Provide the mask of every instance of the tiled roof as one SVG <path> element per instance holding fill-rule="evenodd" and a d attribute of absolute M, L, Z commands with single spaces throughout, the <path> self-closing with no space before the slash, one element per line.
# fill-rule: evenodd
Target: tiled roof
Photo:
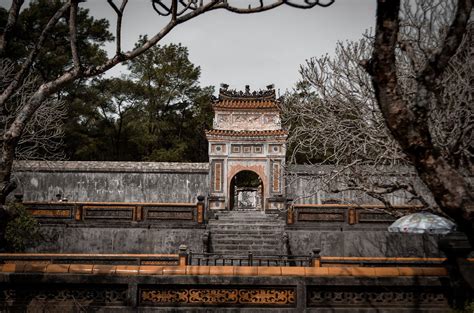
<path fill-rule="evenodd" d="M 226 130 L 220 130 L 215 129 L 207 131 L 206 130 L 206 135 L 230 136 L 248 137 L 269 136 L 277 136 L 288 135 L 288 131 L 284 130 L 269 130 L 257 131 L 251 130 L 253 131 L 246 130 L 242 131 Z"/>
<path fill-rule="evenodd" d="M 214 108 L 217 109 L 221 108 L 228 109 L 278 109 L 278 105 L 275 101 L 263 100 L 220 100 L 214 104 Z"/>

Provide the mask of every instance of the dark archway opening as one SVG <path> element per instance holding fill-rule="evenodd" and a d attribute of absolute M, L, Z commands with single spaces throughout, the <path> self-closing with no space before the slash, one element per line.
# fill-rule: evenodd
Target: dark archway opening
<path fill-rule="evenodd" d="M 230 192 L 231 198 L 230 205 L 230 209 L 235 209 L 262 210 L 263 208 L 263 184 L 261 179 L 258 174 L 252 171 L 247 171 L 245 170 L 238 173 L 232 178 L 230 186 Z"/>

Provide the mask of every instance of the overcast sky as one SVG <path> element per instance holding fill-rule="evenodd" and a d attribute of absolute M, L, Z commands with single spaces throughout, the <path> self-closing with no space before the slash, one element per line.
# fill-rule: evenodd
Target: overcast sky
<path fill-rule="evenodd" d="M 359 39 L 364 30 L 375 26 L 375 0 L 337 0 L 332 6 L 327 8 L 318 7 L 308 10 L 300 10 L 286 6 L 262 13 L 247 15 L 239 15 L 220 10 L 206 13 L 177 27 L 168 34 L 160 44 L 181 43 L 189 49 L 190 60 L 201 68 L 201 82 L 202 86 L 211 85 L 218 87 L 221 82 L 228 83 L 232 88 L 241 89 L 248 83 L 252 89 L 263 88 L 272 82 L 282 92 L 286 89 L 291 89 L 299 78 L 298 68 L 306 59 L 327 53 L 332 54 L 337 41 L 344 40 Z M 132 49 L 140 34 L 154 35 L 167 21 L 166 17 L 158 16 L 153 9 L 149 0 L 129 0 L 124 16 L 123 35 L 123 50 Z M 97 17 L 111 19 L 111 32 L 115 32 L 113 12 L 105 0 L 90 0 L 79 5 L 89 8 L 91 14 Z M 126 68 L 118 67 L 111 70 L 110 75 L 119 75 L 126 72 Z M 110 53 L 114 53 L 114 47 L 112 43 L 106 47 Z M 3 7 L 9 5 L 10 1 L 0 0 Z M 235 0 L 234 2 L 252 2 L 248 0 Z"/>

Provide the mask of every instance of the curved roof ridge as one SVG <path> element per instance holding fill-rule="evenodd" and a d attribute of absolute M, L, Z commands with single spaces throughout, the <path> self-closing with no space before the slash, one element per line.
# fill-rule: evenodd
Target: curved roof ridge
<path fill-rule="evenodd" d="M 279 109 L 277 102 L 274 100 L 268 100 L 262 99 L 254 100 L 250 100 L 224 99 L 226 100 L 221 100 L 215 103 L 213 107 L 215 108 L 219 108 L 242 109 Z"/>
<path fill-rule="evenodd" d="M 208 130 L 206 131 L 206 135 L 211 135 L 232 136 L 265 136 L 284 135 L 288 135 L 288 131 L 283 129 L 271 130 L 231 130 L 211 129 L 213 130 Z"/>

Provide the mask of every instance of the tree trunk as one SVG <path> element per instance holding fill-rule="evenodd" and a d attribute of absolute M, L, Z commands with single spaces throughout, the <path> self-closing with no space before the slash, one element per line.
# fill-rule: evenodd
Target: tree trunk
<path fill-rule="evenodd" d="M 373 56 L 367 68 L 372 77 L 376 98 L 384 117 L 385 121 L 393 136 L 399 143 L 402 149 L 414 164 L 420 177 L 431 191 L 439 207 L 449 216 L 454 219 L 462 231 L 466 232 L 472 245 L 474 241 L 474 200 L 468 185 L 463 176 L 454 168 L 449 163 L 432 143 L 428 122 L 428 117 L 430 101 L 436 101 L 427 85 L 434 82 L 437 77 L 422 76 L 418 80 L 418 90 L 415 104 L 411 107 L 402 98 L 397 79 L 396 69 L 395 50 L 399 28 L 399 19 L 398 14 L 401 1 L 387 1 L 379 0 L 377 10 L 376 35 Z M 445 39 L 445 44 L 453 45 L 453 40 L 457 42 L 457 48 L 462 38 L 459 34 L 465 32 L 469 14 L 457 13 L 448 36 L 453 33 L 453 37 Z M 461 0 L 457 11 L 464 10 L 470 12 L 472 6 L 469 0 L 465 1 Z M 455 54 L 456 48 L 447 49 L 443 47 L 442 52 Z M 436 70 L 438 77 L 442 74 L 442 68 Z M 442 57 L 446 60 L 446 54 Z"/>

